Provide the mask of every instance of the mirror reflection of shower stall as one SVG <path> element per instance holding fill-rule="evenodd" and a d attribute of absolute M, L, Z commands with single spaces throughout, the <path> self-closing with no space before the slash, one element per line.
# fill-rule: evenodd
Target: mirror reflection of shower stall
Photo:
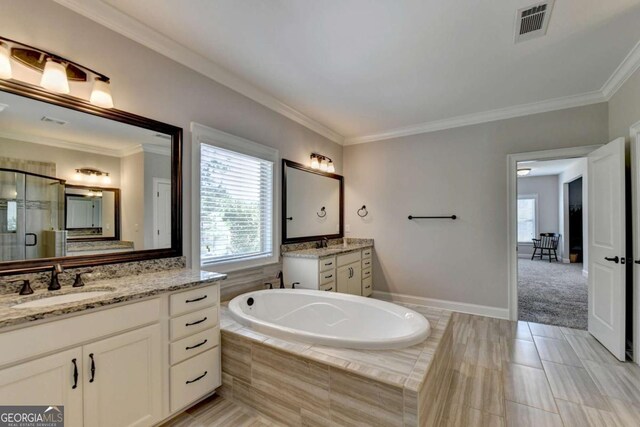
<path fill-rule="evenodd" d="M 64 229 L 64 185 L 65 181 L 44 175 L 5 168 L 0 168 L 0 261 L 10 261 L 65 256 L 66 250 L 66 233 Z"/>

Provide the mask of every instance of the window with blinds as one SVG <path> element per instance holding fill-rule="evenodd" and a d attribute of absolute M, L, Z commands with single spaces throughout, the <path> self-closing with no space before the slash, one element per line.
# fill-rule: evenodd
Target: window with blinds
<path fill-rule="evenodd" d="M 201 226 L 201 260 L 203 264 L 249 260 L 273 256 L 273 186 L 274 162 L 260 158 L 206 144 L 201 144 L 200 220 Z"/>

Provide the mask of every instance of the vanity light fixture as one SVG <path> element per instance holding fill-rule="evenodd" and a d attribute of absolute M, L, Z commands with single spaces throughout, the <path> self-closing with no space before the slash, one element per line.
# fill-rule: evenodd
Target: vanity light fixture
<path fill-rule="evenodd" d="M 89 168 L 80 168 L 75 170 L 74 179 L 76 181 L 81 181 L 86 180 L 90 182 L 95 183 L 101 180 L 103 184 L 111 184 L 111 179 L 109 173 Z"/>
<path fill-rule="evenodd" d="M 10 58 L 10 51 L 8 45 L 4 43 L 0 42 L 0 79 L 12 79 L 12 70 Z"/>
<path fill-rule="evenodd" d="M 311 169 L 319 169 L 324 172 L 335 173 L 335 167 L 333 162 L 331 158 L 317 153 L 311 153 Z"/>
<path fill-rule="evenodd" d="M 110 88 L 110 82 L 108 77 L 89 68 L 46 51 L 9 39 L 0 37 L 0 79 L 16 79 L 12 66 L 12 61 L 42 73 L 40 84 L 42 88 L 55 93 L 64 94 L 70 94 L 70 82 L 88 83 L 93 84 L 89 102 L 94 105 L 104 108 L 113 108 L 113 101 Z"/>
<path fill-rule="evenodd" d="M 529 168 L 521 168 L 517 170 L 517 176 L 519 177 L 523 177 L 528 175 L 531 173 L 531 169 Z"/>

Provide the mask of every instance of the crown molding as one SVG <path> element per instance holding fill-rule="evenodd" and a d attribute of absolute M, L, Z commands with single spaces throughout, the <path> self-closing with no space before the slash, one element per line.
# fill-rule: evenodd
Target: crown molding
<path fill-rule="evenodd" d="M 278 113 L 339 144 L 344 140 L 343 136 L 279 100 L 248 82 L 234 75 L 213 62 L 187 48 L 105 3 L 99 0 L 53 0 L 57 3 L 155 51 L 204 75 Z"/>
<path fill-rule="evenodd" d="M 640 40 L 619 65 L 602 87 L 601 91 L 607 102 L 637 70 L 640 66 Z"/>
<path fill-rule="evenodd" d="M 123 150 L 118 150 L 100 147 L 67 141 L 54 138 L 44 137 L 33 135 L 28 135 L 19 133 L 0 131 L 0 137 L 20 141 L 66 149 L 88 153 L 103 155 L 113 157 L 122 157 Z"/>
<path fill-rule="evenodd" d="M 346 138 L 343 145 L 352 145 L 396 138 L 460 127 L 518 117 L 599 103 L 607 101 L 599 90 L 583 94 L 558 98 L 549 100 L 475 113 L 399 128 L 379 133 L 362 136 Z"/>

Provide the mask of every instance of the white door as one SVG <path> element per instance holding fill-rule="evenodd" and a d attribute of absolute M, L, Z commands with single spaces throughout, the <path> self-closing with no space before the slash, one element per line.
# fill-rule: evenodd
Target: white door
<path fill-rule="evenodd" d="M 83 386 L 80 373 L 82 356 L 80 347 L 38 359 L 9 368 L 0 370 L 0 401 L 2 405 L 31 405 L 64 406 L 64 425 L 70 427 L 83 426 Z"/>
<path fill-rule="evenodd" d="M 588 328 L 590 333 L 620 360 L 625 360 L 625 191 L 625 147 L 624 138 L 619 138 L 593 152 L 588 157 L 589 186 L 588 190 L 589 252 Z"/>
<path fill-rule="evenodd" d="M 94 343 L 83 347 L 84 367 L 84 417 L 86 426 L 122 427 L 129 426 L 150 426 L 161 419 L 161 356 L 157 350 L 160 346 L 160 326 L 156 324 Z"/>
<path fill-rule="evenodd" d="M 171 248 L 171 181 L 154 177 L 155 204 L 154 202 L 154 248 Z"/>
<path fill-rule="evenodd" d="M 637 330 L 640 323 L 640 313 L 638 307 L 640 307 L 640 139 L 639 134 L 632 135 L 632 140 L 631 151 L 632 155 L 631 166 L 633 178 L 632 180 L 633 220 L 634 235 L 633 240 L 633 249 L 634 263 L 633 268 L 634 298 L 635 299 L 633 325 L 634 331 L 634 358 L 635 362 L 640 364 L 640 331 Z"/>

